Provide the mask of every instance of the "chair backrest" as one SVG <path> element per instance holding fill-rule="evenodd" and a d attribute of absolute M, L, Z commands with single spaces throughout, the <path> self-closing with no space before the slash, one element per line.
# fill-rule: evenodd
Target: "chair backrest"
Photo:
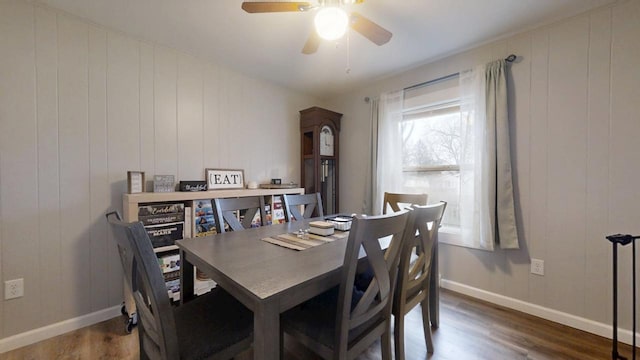
<path fill-rule="evenodd" d="M 141 222 L 128 223 L 121 221 L 120 215 L 116 212 L 111 212 L 106 215 L 108 220 L 112 225 L 126 279 L 129 283 L 135 303 L 138 320 L 140 351 L 145 353 L 149 359 L 179 359 L 179 352 L 175 321 L 174 315 L 162 273 L 148 235 Z"/>
<path fill-rule="evenodd" d="M 320 193 L 312 193 L 310 194 L 305 194 L 297 195 L 299 194 L 284 195 L 285 219 L 288 222 L 314 217 L 324 217 L 322 201 Z M 301 206 L 304 208 L 303 212 L 299 211 Z"/>
<path fill-rule="evenodd" d="M 339 293 L 336 323 L 336 332 L 335 344 L 340 358 L 347 358 L 349 331 L 361 325 L 368 324 L 363 333 L 381 329 L 381 325 L 390 327 L 390 321 L 391 309 L 396 282 L 399 259 L 402 247 L 403 235 L 410 212 L 402 211 L 395 214 L 365 217 L 359 215 L 354 217 L 347 243 Z M 353 299 L 355 278 L 358 266 L 360 251 L 364 251 L 368 265 L 371 270 L 372 279 L 359 299 Z M 388 245 L 385 250 L 383 244 L 388 241 Z"/>
<path fill-rule="evenodd" d="M 220 198 L 214 199 L 214 213 L 217 233 L 221 233 L 225 232 L 225 223 L 227 223 L 230 230 L 237 231 L 256 226 L 263 226 L 266 219 L 265 212 L 265 204 L 263 196 L 256 196 L 252 197 L 228 198 Z M 251 224 L 258 211 L 260 215 L 260 220 L 258 224 Z M 244 217 L 241 219 L 238 218 L 238 212 L 242 212 Z"/>
<path fill-rule="evenodd" d="M 390 207 L 392 212 L 396 212 L 401 210 L 401 204 L 412 205 L 427 205 L 428 195 L 426 194 L 414 194 L 392 193 L 386 192 L 384 193 L 382 214 L 386 214 L 389 212 L 388 208 Z"/>
<path fill-rule="evenodd" d="M 437 240 L 439 228 L 446 206 L 446 202 L 440 202 L 436 204 L 423 206 L 412 206 L 412 219 L 407 225 L 399 267 L 399 276 L 396 296 L 394 300 L 396 311 L 402 314 L 395 314 L 401 316 L 423 300 L 427 294 L 424 290 L 428 288 L 432 265 L 434 244 Z"/>

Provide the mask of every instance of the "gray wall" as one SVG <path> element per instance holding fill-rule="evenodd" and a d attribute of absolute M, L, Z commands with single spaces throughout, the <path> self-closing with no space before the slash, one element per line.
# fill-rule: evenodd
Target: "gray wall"
<path fill-rule="evenodd" d="M 299 128 L 298 111 L 317 104 L 315 99 L 257 80 L 179 52 L 135 39 L 23 1 L 2 0 L 0 7 L 0 279 L 25 278 L 24 298 L 0 302 L 0 339 L 118 305 L 122 300 L 122 274 L 116 251 L 103 215 L 110 208 L 121 209 L 127 170 L 145 170 L 148 179 L 155 174 L 174 174 L 178 180 L 203 179 L 206 167 L 243 168 L 247 179 L 264 182 L 273 177 L 299 180 Z"/>
<path fill-rule="evenodd" d="M 368 156 L 370 107 L 362 99 L 439 77 L 513 53 L 520 57 L 520 61 L 510 66 L 512 144 L 518 218 L 521 229 L 522 250 L 486 252 L 445 244 L 440 247 L 441 264 L 440 271 L 445 280 L 606 324 L 611 324 L 611 245 L 603 236 L 614 233 L 640 233 L 640 193 L 638 187 L 640 156 L 640 72 L 638 68 L 640 54 L 640 1 L 621 1 L 614 6 L 601 9 L 460 53 L 347 92 L 333 100 L 330 109 L 344 113 L 341 141 L 341 211 L 362 211 Z M 623 285 L 620 292 L 620 324 L 627 329 L 631 329 L 630 246 L 621 252 L 620 280 Z M 546 276 L 531 275 L 529 271 L 530 258 L 544 259 Z"/>

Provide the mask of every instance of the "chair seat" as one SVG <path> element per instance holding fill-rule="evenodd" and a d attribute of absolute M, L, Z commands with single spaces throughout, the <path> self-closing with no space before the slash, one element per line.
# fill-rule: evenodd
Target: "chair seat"
<path fill-rule="evenodd" d="M 223 289 L 216 287 L 210 292 L 175 308 L 174 313 L 177 331 L 181 359 L 204 359 L 244 340 L 251 341 L 253 325 L 253 313 Z"/>
<path fill-rule="evenodd" d="M 281 321 L 284 327 L 297 333 L 313 339 L 317 342 L 331 349 L 334 349 L 335 331 L 335 326 L 339 287 L 335 287 L 322 294 L 286 312 L 282 316 Z M 374 318 L 355 328 L 350 331 L 348 342 L 350 344 L 357 339 L 376 322 L 383 322 L 380 318 Z"/>

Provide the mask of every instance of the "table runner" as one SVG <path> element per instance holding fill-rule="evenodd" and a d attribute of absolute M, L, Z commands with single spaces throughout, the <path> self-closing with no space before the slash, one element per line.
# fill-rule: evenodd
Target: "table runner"
<path fill-rule="evenodd" d="M 348 237 L 349 232 L 336 232 L 332 235 L 324 236 L 308 233 L 308 239 L 301 238 L 295 233 L 288 233 L 260 239 L 262 240 L 277 245 L 298 251 L 304 250 L 310 248 L 340 239 Z"/>

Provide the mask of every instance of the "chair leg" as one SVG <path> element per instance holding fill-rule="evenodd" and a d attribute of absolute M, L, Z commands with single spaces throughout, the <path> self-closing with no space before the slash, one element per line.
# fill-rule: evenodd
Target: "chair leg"
<path fill-rule="evenodd" d="M 390 329 L 382 335 L 381 340 L 381 344 L 382 360 L 392 360 L 391 347 L 391 338 Z"/>
<path fill-rule="evenodd" d="M 404 360 L 405 356 L 404 347 L 404 315 L 398 314 L 394 316 L 395 321 L 394 325 L 395 359 L 398 360 Z"/>
<path fill-rule="evenodd" d="M 428 353 L 431 354 L 434 352 L 434 348 L 433 344 L 431 327 L 430 320 L 430 316 L 429 299 L 428 294 L 425 298 L 421 303 L 421 309 L 423 320 L 423 326 L 425 339 L 425 343 L 427 348 Z"/>

